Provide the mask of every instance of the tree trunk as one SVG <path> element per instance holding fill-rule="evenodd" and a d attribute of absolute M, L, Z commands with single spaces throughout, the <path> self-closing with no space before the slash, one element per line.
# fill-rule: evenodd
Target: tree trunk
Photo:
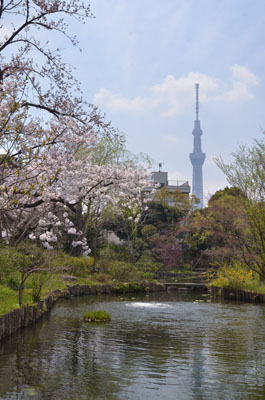
<path fill-rule="evenodd" d="M 22 281 L 19 286 L 19 292 L 18 297 L 19 295 L 19 305 L 22 306 L 23 300 L 23 295 L 24 285 L 24 281 Z"/>
<path fill-rule="evenodd" d="M 98 234 L 96 230 L 94 237 L 93 244 L 93 256 L 94 258 L 92 268 L 92 274 L 94 274 L 96 269 L 97 257 L 97 250 Z"/>

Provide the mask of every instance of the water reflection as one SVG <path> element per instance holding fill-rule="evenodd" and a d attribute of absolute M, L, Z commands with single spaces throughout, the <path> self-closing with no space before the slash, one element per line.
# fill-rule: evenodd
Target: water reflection
<path fill-rule="evenodd" d="M 98 297 L 89 296 L 69 301 L 58 305 L 48 317 L 36 327 L 16 335 L 6 341 L 0 348 L 0 399 L 7 399 L 116 399 L 204 399 L 265 399 L 265 354 L 264 327 L 265 307 L 246 304 L 237 304 L 207 303 L 208 296 L 196 297 L 174 293 L 161 293 L 133 299 L 106 296 Z M 88 325 L 82 322 L 82 314 L 87 310 L 101 308 L 111 313 L 112 319 L 110 323 L 99 325 Z"/>

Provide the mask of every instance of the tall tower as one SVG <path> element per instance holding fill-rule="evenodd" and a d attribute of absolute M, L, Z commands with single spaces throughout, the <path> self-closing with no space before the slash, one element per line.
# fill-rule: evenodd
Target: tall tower
<path fill-rule="evenodd" d="M 196 196 L 200 201 L 198 208 L 203 208 L 203 182 L 202 167 L 205 160 L 205 153 L 202 152 L 201 147 L 201 139 L 202 131 L 200 127 L 199 112 L 199 84 L 195 84 L 196 94 L 196 119 L 194 122 L 194 128 L 192 132 L 194 138 L 193 151 L 190 155 L 190 159 L 193 167 L 192 188 L 192 194 Z"/>

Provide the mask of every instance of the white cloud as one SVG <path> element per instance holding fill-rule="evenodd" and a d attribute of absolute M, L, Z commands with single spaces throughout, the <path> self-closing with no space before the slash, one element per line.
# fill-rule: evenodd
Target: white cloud
<path fill-rule="evenodd" d="M 94 97 L 94 103 L 103 105 L 107 107 L 111 111 L 125 111 L 138 112 L 142 110 L 146 105 L 146 98 L 138 96 L 133 99 L 129 99 L 123 96 L 118 94 L 114 94 L 110 91 L 106 89 L 102 88 L 98 92 Z"/>
<path fill-rule="evenodd" d="M 232 79 L 231 77 L 232 84 L 232 88 L 224 94 L 224 98 L 225 98 L 229 101 L 234 102 L 242 100 L 246 101 L 254 99 L 254 96 L 250 89 L 251 86 L 256 86 L 260 83 L 257 77 L 245 67 L 236 64 L 229 68 L 232 72 Z"/>
<path fill-rule="evenodd" d="M 230 69 L 232 71 L 233 79 L 236 81 L 238 81 L 244 84 L 257 85 L 259 84 L 259 79 L 250 71 L 245 67 L 237 64 L 234 65 L 230 67 Z"/>
<path fill-rule="evenodd" d="M 161 116 L 168 117 L 183 114 L 187 108 L 190 108 L 194 102 L 194 83 L 200 83 L 200 103 L 214 102 L 231 103 L 253 100 L 254 96 L 251 90 L 253 86 L 257 86 L 259 82 L 258 78 L 250 71 L 245 67 L 236 64 L 230 67 L 231 75 L 228 82 L 222 82 L 218 79 L 209 75 L 196 72 L 191 72 L 176 79 L 173 75 L 169 75 L 160 83 L 149 88 L 147 95 L 131 98 L 118 94 L 113 93 L 109 90 L 102 87 L 94 97 L 94 103 L 104 107 L 113 112 L 122 111 L 141 113 L 142 112 L 155 111 L 159 112 Z M 222 87 L 228 87 L 227 91 L 222 91 Z"/>
<path fill-rule="evenodd" d="M 163 139 L 166 143 L 171 144 L 178 144 L 180 142 L 179 137 L 168 135 L 163 135 Z"/>

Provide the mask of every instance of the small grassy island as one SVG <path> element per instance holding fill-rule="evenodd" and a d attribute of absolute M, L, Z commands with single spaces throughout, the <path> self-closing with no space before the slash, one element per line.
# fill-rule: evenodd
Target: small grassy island
<path fill-rule="evenodd" d="M 105 311 L 101 310 L 98 310 L 94 311 L 90 311 L 86 312 L 83 316 L 84 321 L 87 322 L 106 322 L 111 320 L 111 318 L 110 314 Z"/>

